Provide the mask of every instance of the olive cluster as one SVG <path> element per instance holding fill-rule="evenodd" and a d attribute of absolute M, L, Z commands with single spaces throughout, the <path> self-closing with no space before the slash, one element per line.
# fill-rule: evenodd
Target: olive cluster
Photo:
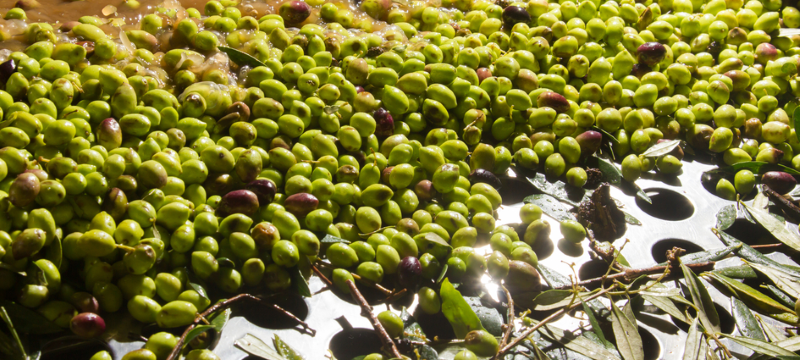
<path fill-rule="evenodd" d="M 384 0 L 363 0 L 357 9 L 342 3 L 288 1 L 260 18 L 243 14 L 237 0 L 211 1 L 202 9 L 161 9 L 119 32 L 104 19 L 88 15 L 54 28 L 50 23 L 25 23 L 27 0 L 5 14 L 5 20 L 22 20 L 25 27 L 2 36 L 22 39 L 28 47 L 8 55 L 0 67 L 0 288 L 5 296 L 83 337 L 96 337 L 106 330 L 102 315 L 127 310 L 136 321 L 172 328 L 188 325 L 210 304 L 204 285 L 231 295 L 243 291 L 282 292 L 292 287 L 292 269 L 324 258 L 334 269 L 330 277 L 338 290 L 348 294 L 347 280 L 398 285 L 418 291 L 420 310 L 435 315 L 442 307 L 434 282 L 445 266 L 452 281 L 467 281 L 487 274 L 514 291 L 534 291 L 540 283 L 533 243 L 550 235 L 550 226 L 535 204 L 521 207 L 522 228 L 496 224 L 503 176 L 513 165 L 520 174 L 539 171 L 580 188 L 588 182 L 582 164 L 608 141 L 627 181 L 634 181 L 649 170 L 671 175 L 681 170 L 682 148 L 654 158 L 642 154 L 661 141 L 683 138 L 695 150 L 721 154 L 725 165 L 754 160 L 800 168 L 799 143 L 791 122 L 800 89 L 795 78 L 800 54 L 797 37 L 782 36 L 779 28 L 800 26 L 800 12 L 777 1 L 720 0 L 512 2 L 503 6 L 486 1 L 445 0 L 439 8 L 420 1 L 399 4 Z M 144 348 L 126 355 L 126 359 L 164 359 L 178 340 L 167 332 L 153 335 Z M 740 170 L 733 180 L 719 179 L 716 192 L 727 199 L 751 192 L 758 179 L 751 170 Z M 468 334 L 463 359 L 495 354 L 498 342 L 486 332 Z M 783 172 L 769 172 L 760 180 L 783 194 L 795 186 L 794 178 Z M 569 242 L 580 243 L 587 234 L 580 222 L 564 221 L 560 231 Z M 393 313 L 382 313 L 378 317 L 394 337 L 403 333 Z M 198 349 L 188 353 L 190 359 L 216 359 L 210 351 Z M 17 272 L 36 270 L 43 277 L 20 277 Z M 488 242 L 489 255 L 475 248 Z M 342 239 L 323 245 L 326 236 Z"/>

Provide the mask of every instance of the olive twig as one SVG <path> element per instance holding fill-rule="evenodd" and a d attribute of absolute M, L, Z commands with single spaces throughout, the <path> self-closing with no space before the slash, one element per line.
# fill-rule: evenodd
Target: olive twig
<path fill-rule="evenodd" d="M 514 323 L 515 321 L 515 312 L 513 299 L 510 293 L 506 287 L 501 284 L 501 288 L 502 288 L 504 292 L 508 302 L 508 323 L 507 328 L 503 336 L 500 346 L 501 348 L 505 346 L 508 342 L 513 331 L 515 327 Z"/>
<path fill-rule="evenodd" d="M 402 358 L 402 357 L 394 342 L 385 329 L 378 320 L 376 316 L 372 313 L 371 308 L 352 280 L 345 281 L 351 290 L 351 294 L 356 302 L 361 306 L 362 311 L 368 315 L 373 327 L 378 334 L 385 348 L 387 348 L 394 358 Z"/>
<path fill-rule="evenodd" d="M 293 314 L 277 305 L 268 302 L 263 298 L 249 294 L 243 293 L 217 303 L 211 306 L 201 313 L 196 316 L 194 320 L 185 330 L 167 358 L 167 360 L 173 360 L 177 359 L 189 333 L 201 322 L 205 321 L 207 323 L 206 317 L 215 312 L 229 307 L 234 303 L 245 299 L 255 301 L 273 308 L 278 311 L 294 320 L 314 337 L 317 331 L 309 327 L 307 323 L 298 318 Z"/>
<path fill-rule="evenodd" d="M 795 205 L 783 196 L 777 192 L 771 189 L 768 185 L 762 184 L 762 192 L 780 208 L 786 213 L 791 215 L 792 218 L 800 219 L 800 208 Z"/>
<path fill-rule="evenodd" d="M 595 299 L 611 291 L 617 287 L 619 283 L 616 283 L 611 286 L 600 291 L 588 297 L 581 302 L 573 304 L 558 311 L 552 314 L 535 325 L 527 329 L 512 341 L 500 349 L 497 354 L 492 357 L 493 360 L 500 359 L 502 358 L 504 354 L 508 352 L 515 347 L 521 342 L 527 339 L 534 332 L 551 321 L 561 316 L 570 311 L 584 302 L 587 302 Z"/>
<path fill-rule="evenodd" d="M 311 265 L 311 268 L 313 272 L 329 286 L 331 286 L 333 285 L 332 281 L 325 276 L 315 265 Z"/>
<path fill-rule="evenodd" d="M 579 282 L 575 285 L 584 287 L 609 280 L 619 280 L 632 281 L 643 275 L 651 275 L 664 273 L 666 270 L 671 269 L 671 266 L 667 265 L 663 266 L 656 266 L 648 268 L 638 269 L 627 269 L 623 272 L 606 276 L 589 279 Z M 693 270 L 704 271 L 713 269 L 715 262 L 712 261 L 711 261 L 692 264 L 686 264 L 686 266 Z M 573 283 L 560 286 L 553 288 L 555 289 L 572 289 Z"/>

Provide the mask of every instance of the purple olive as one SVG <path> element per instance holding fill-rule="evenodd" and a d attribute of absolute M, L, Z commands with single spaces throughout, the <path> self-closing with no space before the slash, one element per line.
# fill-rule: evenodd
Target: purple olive
<path fill-rule="evenodd" d="M 482 67 L 478 68 L 476 72 L 478 76 L 479 82 L 479 83 L 486 79 L 491 77 L 493 76 L 490 68 Z"/>
<path fill-rule="evenodd" d="M 603 139 L 602 134 L 596 131 L 588 130 L 578 135 L 576 138 L 575 138 L 581 148 L 582 155 L 588 156 L 596 152 L 600 147 Z"/>
<path fill-rule="evenodd" d="M 76 292 L 71 296 L 70 302 L 77 310 L 83 313 L 95 313 L 99 312 L 99 303 L 97 299 L 91 294 L 86 292 Z"/>
<path fill-rule="evenodd" d="M 255 193 L 249 190 L 236 190 L 228 193 L 223 196 L 215 212 L 216 216 L 221 217 L 225 217 L 232 214 L 240 213 L 250 217 L 252 215 L 258 210 L 259 206 L 258 198 Z"/>
<path fill-rule="evenodd" d="M 667 51 L 665 47 L 661 44 L 657 42 L 649 42 L 639 46 L 637 49 L 639 63 L 643 63 L 649 66 L 653 66 L 657 64 L 663 60 L 666 55 Z"/>
<path fill-rule="evenodd" d="M 469 177 L 471 184 L 481 183 L 485 183 L 495 188 L 495 189 L 499 189 L 502 187 L 502 183 L 498 177 L 490 171 L 482 168 L 478 168 L 472 172 Z"/>
<path fill-rule="evenodd" d="M 305 217 L 309 213 L 314 210 L 316 210 L 319 204 L 319 200 L 315 196 L 308 193 L 298 193 L 288 196 L 285 200 L 283 205 L 286 210 L 299 218 Z"/>
<path fill-rule="evenodd" d="M 358 85 L 355 86 L 356 92 L 358 94 L 359 94 L 366 91 L 362 86 Z"/>
<path fill-rule="evenodd" d="M 23 208 L 33 203 L 40 190 L 40 182 L 38 177 L 32 173 L 22 173 L 15 178 L 10 187 L 8 193 L 8 197 L 11 203 L 16 207 Z"/>
<path fill-rule="evenodd" d="M 394 129 L 394 122 L 393 118 L 390 113 L 386 110 L 382 108 L 378 108 L 378 109 L 374 111 L 373 116 L 376 121 L 377 125 L 374 134 L 379 137 L 387 137 L 393 135 Z"/>
<path fill-rule="evenodd" d="M 271 180 L 263 179 L 258 179 L 248 183 L 244 189 L 249 190 L 255 193 L 261 206 L 266 206 L 272 202 L 277 191 L 275 184 Z"/>
<path fill-rule="evenodd" d="M 503 10 L 502 17 L 503 23 L 509 28 L 513 27 L 516 23 L 525 23 L 527 24 L 531 22 L 531 17 L 525 8 L 517 6 L 508 6 Z"/>
<path fill-rule="evenodd" d="M 122 142 L 122 131 L 118 122 L 113 118 L 108 118 L 103 120 L 97 129 L 97 140 L 99 144 L 103 146 L 108 150 L 112 150 L 118 148 Z"/>
<path fill-rule="evenodd" d="M 794 189 L 797 184 L 796 179 L 791 175 L 785 172 L 777 171 L 770 171 L 763 174 L 761 180 L 762 184 L 768 186 L 773 190 L 781 194 L 785 194 Z"/>
<path fill-rule="evenodd" d="M 416 184 L 414 190 L 419 200 L 424 201 L 429 201 L 435 197 L 437 192 L 434 188 L 432 182 L 429 180 L 422 180 Z"/>
<path fill-rule="evenodd" d="M 310 15 L 310 6 L 303 1 L 299 0 L 293 0 L 285 3 L 280 6 L 279 11 L 280 16 L 285 20 L 287 24 L 297 24 L 302 22 L 306 20 Z"/>
<path fill-rule="evenodd" d="M 417 257 L 407 256 L 400 261 L 397 271 L 398 275 L 398 279 L 401 285 L 410 289 L 420 282 L 422 269 L 420 262 Z"/>
<path fill-rule="evenodd" d="M 0 64 L 0 83 L 4 85 L 8 82 L 7 81 L 12 74 L 16 72 L 16 62 L 12 59 L 10 59 Z"/>
<path fill-rule="evenodd" d="M 634 64 L 631 73 L 631 75 L 635 76 L 640 79 L 646 74 L 651 72 L 652 70 L 653 69 L 649 66 L 643 63 L 636 63 L 638 64 Z"/>
<path fill-rule="evenodd" d="M 562 95 L 552 91 L 548 91 L 543 93 L 538 96 L 537 101 L 537 106 L 540 108 L 545 107 L 549 107 L 553 109 L 558 113 L 562 113 L 566 112 L 570 110 L 570 105 L 567 99 Z"/>
<path fill-rule="evenodd" d="M 73 333 L 82 338 L 94 338 L 102 335 L 106 328 L 105 321 L 97 314 L 88 312 L 84 312 L 73 317 L 70 322 L 70 328 Z"/>

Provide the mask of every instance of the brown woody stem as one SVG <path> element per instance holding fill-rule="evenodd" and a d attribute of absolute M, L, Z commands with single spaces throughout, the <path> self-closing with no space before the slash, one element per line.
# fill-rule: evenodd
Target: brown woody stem
<path fill-rule="evenodd" d="M 586 286 L 613 280 L 622 280 L 628 282 L 632 281 L 643 275 L 649 275 L 662 274 L 669 267 L 671 271 L 676 269 L 667 264 L 666 266 L 657 266 L 641 269 L 627 269 L 622 272 L 602 277 L 588 279 L 577 283 L 576 285 L 586 287 Z M 713 269 L 715 262 L 711 261 L 685 265 L 694 271 L 705 271 Z M 554 289 L 571 289 L 574 285 L 572 284 L 557 287 Z"/>
<path fill-rule="evenodd" d="M 500 348 L 504 347 L 507 344 L 514 329 L 515 316 L 515 312 L 513 299 L 510 293 L 507 288 L 503 285 L 501 285 L 507 299 L 508 303 L 508 323 L 507 328 L 503 336 L 502 340 L 500 344 Z"/>
<path fill-rule="evenodd" d="M 372 313 L 371 308 L 358 289 L 353 281 L 347 279 L 347 283 L 351 290 L 351 294 L 356 302 L 359 303 L 362 310 L 369 318 L 373 327 L 380 337 L 385 349 L 391 353 L 392 357 L 400 359 L 402 357 L 394 342 L 388 334 L 385 329 L 378 320 L 376 316 Z"/>

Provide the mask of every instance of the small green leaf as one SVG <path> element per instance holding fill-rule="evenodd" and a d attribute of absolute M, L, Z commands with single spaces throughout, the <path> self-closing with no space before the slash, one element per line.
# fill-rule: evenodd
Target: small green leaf
<path fill-rule="evenodd" d="M 485 330 L 482 325 L 478 317 L 463 297 L 459 291 L 455 289 L 447 278 L 442 283 L 440 290 L 440 296 L 442 300 L 441 308 L 443 313 L 450 323 L 454 331 L 457 338 L 462 339 L 472 330 Z"/>
<path fill-rule="evenodd" d="M 671 316 L 683 322 L 688 324 L 691 320 L 681 311 L 669 297 L 663 296 L 655 296 L 650 294 L 640 293 L 643 298 L 644 299 Z"/>
<path fill-rule="evenodd" d="M 235 262 L 231 259 L 226 257 L 217 258 L 217 260 L 220 268 L 229 268 L 233 269 L 237 268 Z"/>
<path fill-rule="evenodd" d="M 0 306 L 0 318 L 5 322 L 8 329 L 15 341 L 16 349 L 11 351 L 14 353 L 19 353 L 22 359 L 28 359 L 28 356 L 20 338 L 17 331 L 17 328 L 14 324 L 5 307 Z"/>
<path fill-rule="evenodd" d="M 737 266 L 733 266 L 712 270 L 713 273 L 722 275 L 724 276 L 742 280 L 747 279 L 758 279 L 758 274 L 750 266 L 746 265 L 741 265 Z"/>
<path fill-rule="evenodd" d="M 765 256 L 760 252 L 756 250 L 734 237 L 722 231 L 714 231 L 723 243 L 724 243 L 728 246 L 738 245 L 742 247 L 737 252 L 738 256 L 752 263 L 756 263 L 770 266 L 778 268 L 785 272 L 797 277 L 800 277 L 800 272 L 775 261 Z"/>
<path fill-rule="evenodd" d="M 668 154 L 680 145 L 681 140 L 676 139 L 655 144 L 645 151 L 642 155 L 646 157 L 660 157 Z"/>
<path fill-rule="evenodd" d="M 790 308 L 794 307 L 796 301 L 783 291 L 772 284 L 762 284 L 760 287 L 767 290 L 771 296 L 783 305 Z M 758 277 L 756 274 L 756 278 Z"/>
<path fill-rule="evenodd" d="M 696 317 L 692 322 L 687 335 L 687 339 L 684 348 L 684 352 L 682 360 L 705 360 L 705 352 L 702 345 L 705 345 L 705 341 L 703 341 L 703 332 L 699 330 L 699 323 Z"/>
<path fill-rule="evenodd" d="M 614 164 L 608 160 L 596 157 L 598 164 L 598 168 L 603 174 L 603 180 L 617 187 L 623 186 L 622 179 L 623 181 L 621 170 Z M 626 182 L 636 190 L 636 197 L 652 205 L 652 201 L 649 197 L 638 185 L 633 182 Z"/>
<path fill-rule="evenodd" d="M 630 214 L 624 211 L 623 212 L 623 213 L 625 217 L 625 222 L 629 224 L 634 225 L 641 226 L 642 224 L 642 222 Z"/>
<path fill-rule="evenodd" d="M 793 352 L 785 349 L 773 343 L 768 343 L 764 341 L 742 337 L 734 336 L 725 336 L 728 338 L 740 345 L 741 345 L 760 354 L 776 357 L 779 356 L 797 356 Z"/>
<path fill-rule="evenodd" d="M 273 349 L 260 339 L 251 334 L 247 334 L 234 342 L 235 346 L 247 353 L 264 359 L 277 360 L 288 360 Z"/>
<path fill-rule="evenodd" d="M 587 316 L 592 327 L 592 330 L 597 337 L 602 343 L 606 344 L 609 342 L 605 338 L 604 334 L 595 316 L 593 311 L 587 304 L 587 303 L 581 300 L 581 304 L 584 312 Z"/>
<path fill-rule="evenodd" d="M 533 303 L 534 306 L 532 310 L 539 311 L 545 311 L 563 308 L 571 303 L 577 303 L 578 301 L 574 294 L 571 290 L 561 290 L 556 289 L 552 290 L 547 290 L 541 293 L 534 298 Z M 582 293 L 577 296 L 585 297 L 590 296 L 592 293 Z"/>
<path fill-rule="evenodd" d="M 755 289 L 741 282 L 713 272 L 703 274 L 712 278 L 725 289 L 732 293 L 754 310 L 765 314 L 778 320 L 789 323 L 797 323 L 798 317 L 793 311 Z"/>
<path fill-rule="evenodd" d="M 737 216 L 737 211 L 735 205 L 731 204 L 724 207 L 717 213 L 716 218 L 717 218 L 716 227 L 721 230 L 725 230 L 732 226 Z"/>
<path fill-rule="evenodd" d="M 441 283 L 445 278 L 447 271 L 449 267 L 448 264 L 444 264 L 442 267 L 442 268 L 438 277 L 437 278 L 436 283 Z"/>
<path fill-rule="evenodd" d="M 189 282 L 188 284 L 191 289 L 192 290 L 196 291 L 201 297 L 205 299 L 209 299 L 209 298 L 205 289 L 202 285 L 193 282 Z"/>
<path fill-rule="evenodd" d="M 546 324 L 538 330 L 540 334 L 562 345 L 568 349 L 576 352 L 594 360 L 617 360 L 622 359 L 618 355 L 604 347 L 604 346 L 593 341 L 584 336 L 575 335 L 571 332 L 567 332 L 559 328 L 552 325 Z M 539 321 L 532 320 L 534 326 Z"/>
<path fill-rule="evenodd" d="M 213 315 L 209 317 L 209 321 L 213 327 L 217 332 L 221 332 L 223 328 L 230 318 L 232 311 L 229 307 L 225 309 L 220 311 L 215 312 Z"/>
<path fill-rule="evenodd" d="M 322 244 L 326 244 L 328 245 L 336 243 L 343 243 L 347 244 L 351 243 L 351 241 L 338 237 L 331 235 L 327 235 L 320 240 L 321 245 Z"/>
<path fill-rule="evenodd" d="M 785 225 L 767 212 L 762 210 L 751 207 L 743 203 L 741 203 L 750 213 L 756 221 L 772 234 L 773 236 L 786 245 L 797 251 L 800 251 L 800 236 L 788 230 Z"/>
<path fill-rule="evenodd" d="M 551 196 L 543 194 L 535 194 L 527 197 L 522 200 L 526 203 L 531 203 L 540 207 L 544 213 L 559 221 L 570 220 L 576 220 L 575 216 L 569 211 L 570 207 L 559 201 L 555 198 Z"/>
<path fill-rule="evenodd" d="M 415 341 L 426 341 L 427 337 L 419 324 L 416 320 L 412 315 L 408 313 L 406 307 L 403 307 L 400 316 L 404 323 L 403 338 Z"/>
<path fill-rule="evenodd" d="M 683 264 L 680 265 L 693 302 L 697 310 L 700 321 L 703 326 L 707 331 L 721 332 L 720 319 L 709 293 L 705 286 L 693 271 Z"/>
<path fill-rule="evenodd" d="M 324 113 L 328 115 L 335 113 L 339 110 L 340 106 L 338 105 L 328 105 L 330 106 L 325 106 L 323 109 Z"/>
<path fill-rule="evenodd" d="M 777 342 L 782 341 L 787 339 L 787 338 L 782 331 L 778 329 L 770 323 L 765 321 L 759 316 L 756 315 L 758 323 L 759 323 L 766 337 L 769 342 Z"/>
<path fill-rule="evenodd" d="M 618 349 L 624 360 L 644 360 L 644 355 L 642 340 L 638 332 L 638 327 L 635 319 L 632 320 L 616 306 L 612 303 L 611 308 L 612 328 L 614 333 Z M 631 306 L 629 302 L 626 306 Z"/>
<path fill-rule="evenodd" d="M 592 126 L 592 130 L 599 132 L 605 137 L 609 139 L 613 144 L 619 144 L 619 140 L 614 136 L 610 133 L 596 126 Z"/>
<path fill-rule="evenodd" d="M 253 68 L 260 66 L 266 66 L 265 64 L 257 59 L 251 55 L 242 51 L 232 48 L 224 46 L 218 46 L 218 50 L 228 55 L 231 61 L 235 63 L 240 66 L 249 66 Z"/>
<path fill-rule="evenodd" d="M 194 339 L 199 336 L 208 331 L 214 330 L 216 328 L 212 325 L 199 325 L 191 329 L 187 334 L 186 339 L 183 345 L 186 346 Z"/>
<path fill-rule="evenodd" d="M 304 360 L 304 358 L 300 355 L 286 343 L 275 333 L 273 340 L 274 345 L 279 354 L 288 360 Z"/>
<path fill-rule="evenodd" d="M 780 289 L 789 295 L 795 298 L 800 298 L 800 278 L 791 275 L 779 269 L 755 263 L 748 264 L 757 271 L 765 275 Z"/>
<path fill-rule="evenodd" d="M 757 340 L 766 341 L 764 334 L 759 325 L 757 320 L 745 303 L 736 298 L 731 298 L 732 314 L 737 327 L 743 336 Z"/>
<path fill-rule="evenodd" d="M 307 281 L 300 271 L 299 267 L 296 266 L 292 268 L 291 267 L 290 271 L 292 275 L 292 283 L 294 284 L 295 288 L 300 295 L 304 297 L 311 297 L 312 295 Z"/>
<path fill-rule="evenodd" d="M 547 195 L 550 195 L 558 200 L 574 207 L 577 206 L 581 202 L 590 198 L 593 191 L 591 191 L 580 188 L 569 186 L 562 181 L 550 182 L 547 180 L 544 174 L 538 173 L 532 178 L 527 178 L 528 181 L 538 190 Z"/>

